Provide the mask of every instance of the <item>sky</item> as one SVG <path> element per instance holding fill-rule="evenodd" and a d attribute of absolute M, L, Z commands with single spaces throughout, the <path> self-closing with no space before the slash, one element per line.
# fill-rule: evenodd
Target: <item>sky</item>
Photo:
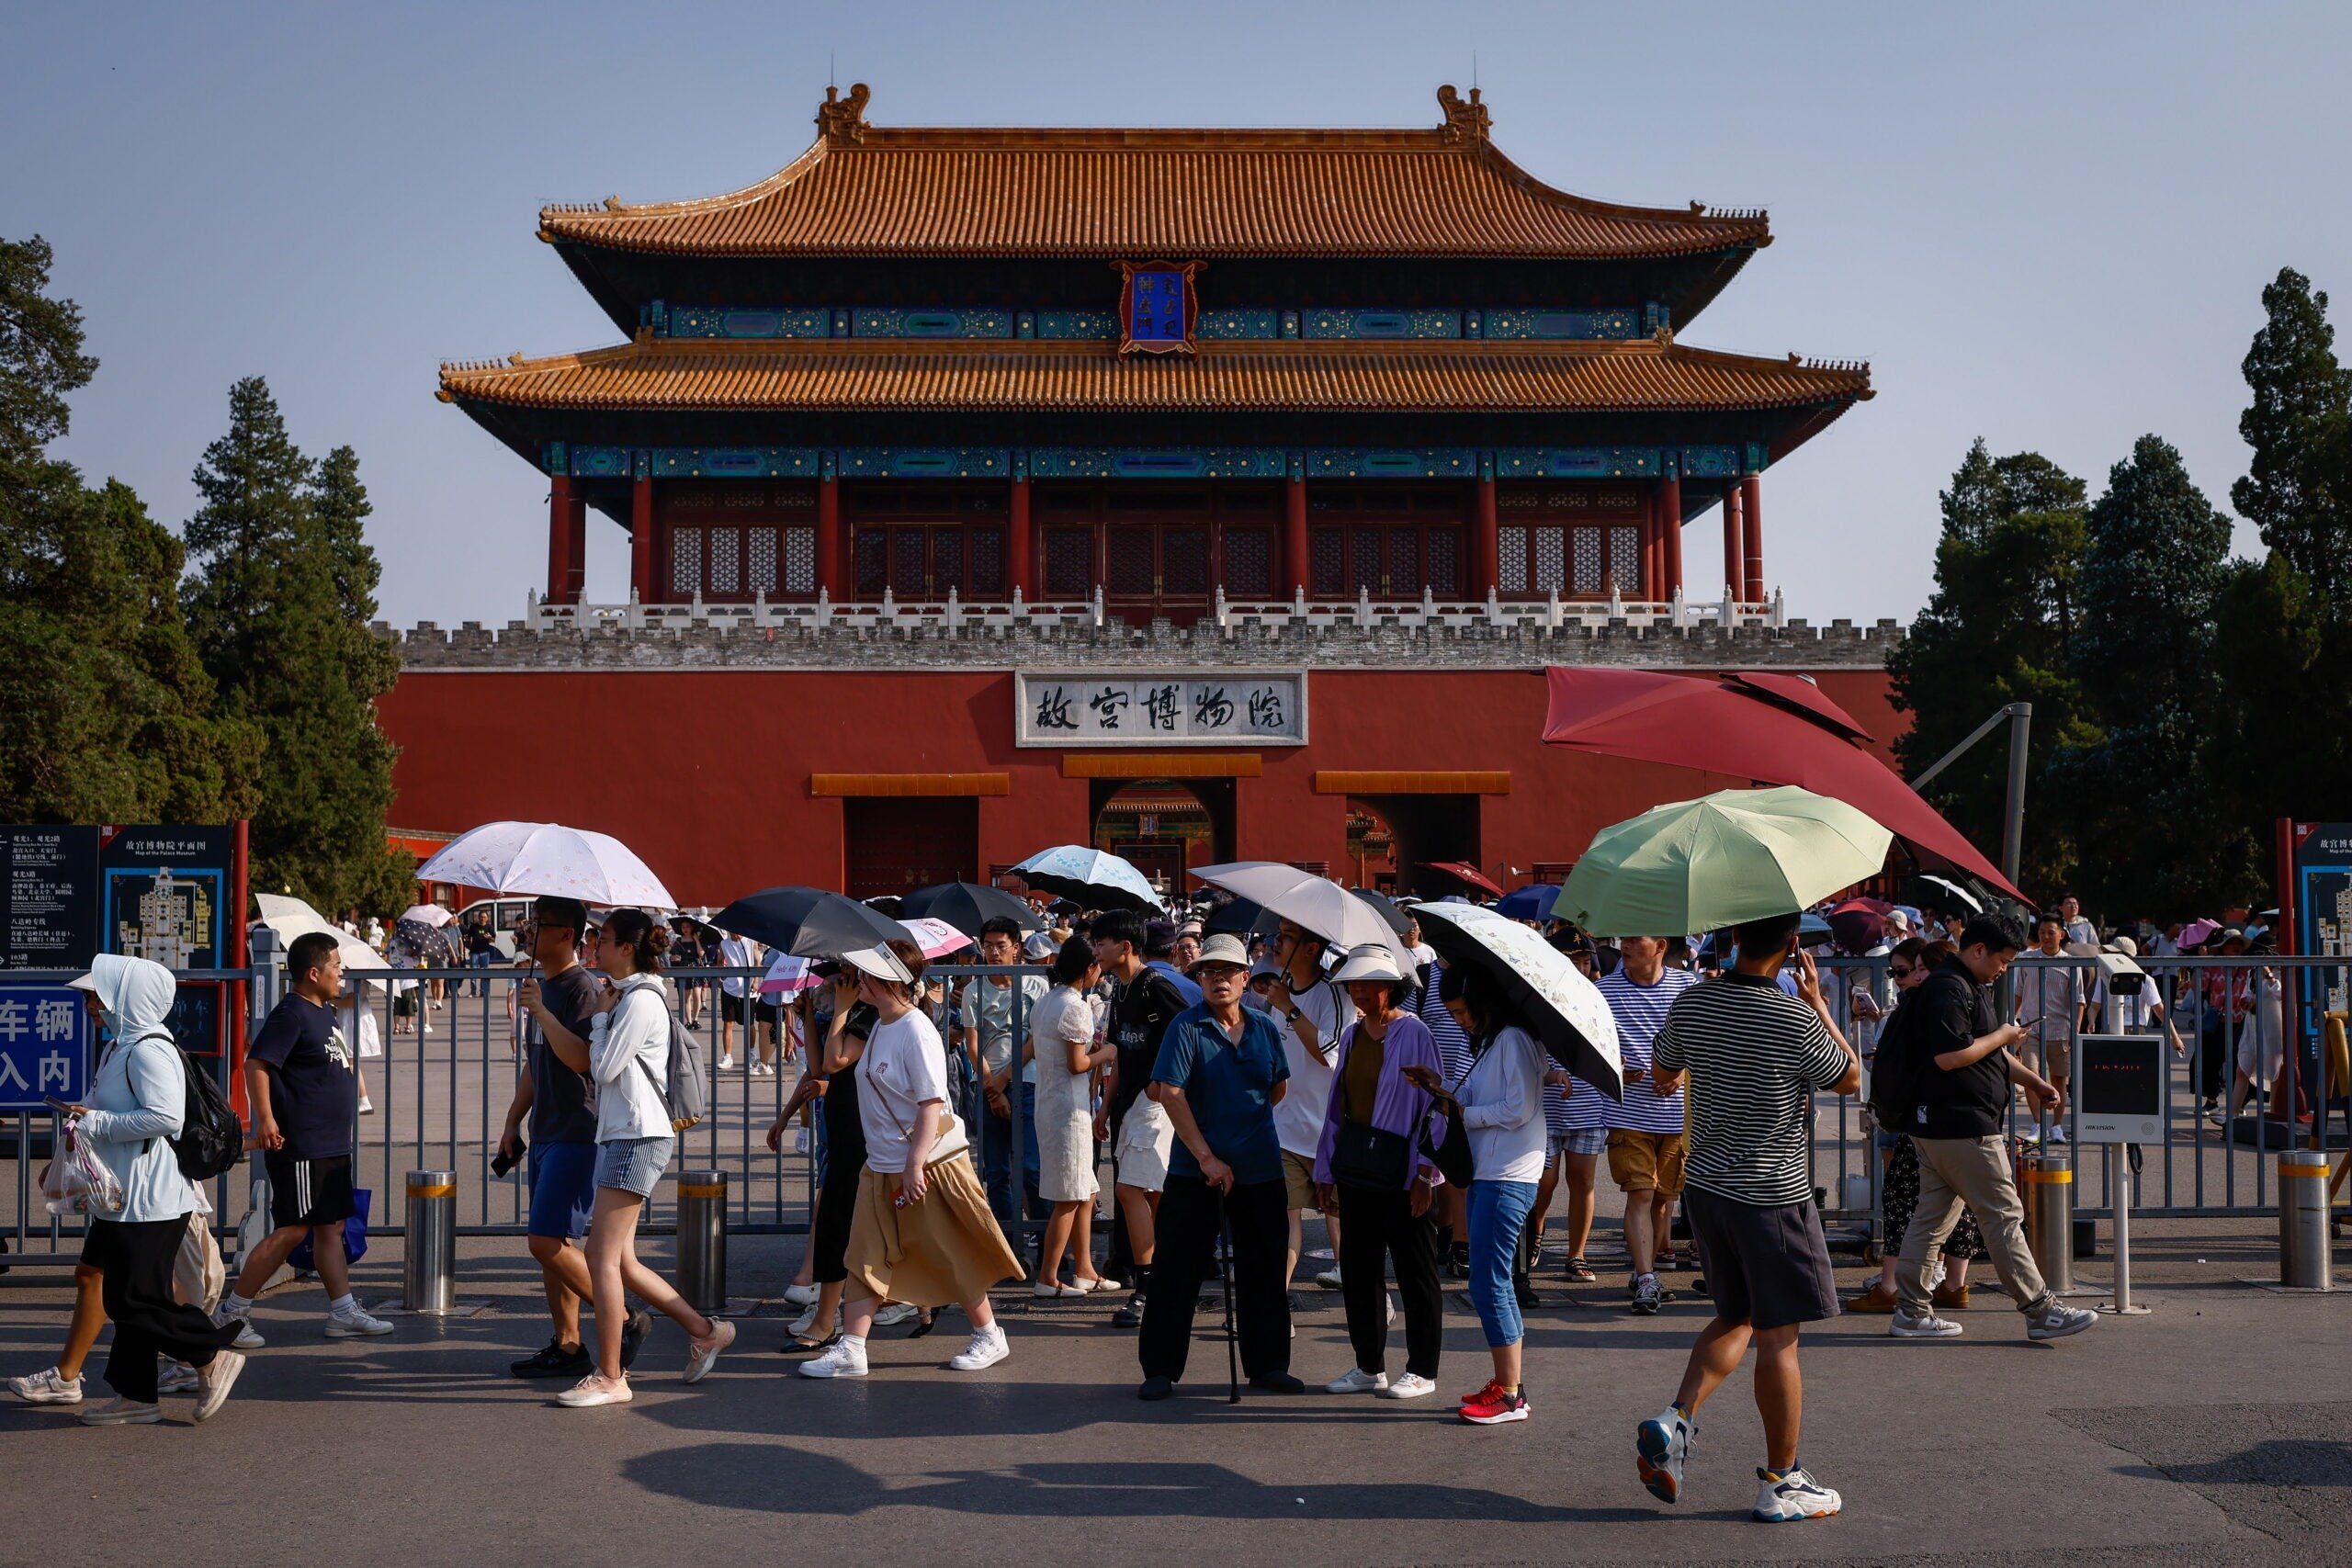
<path fill-rule="evenodd" d="M 2217 506 L 2245 468 L 2240 362 L 2261 320 L 2260 289 L 2285 265 L 2352 299 L 2352 229 L 2340 72 L 2352 49 L 2352 6 L 1855 5 L 1194 4 L 1132 10 L 1098 4 L 563 5 L 35 6 L 0 9 L 0 235 L 51 242 L 54 289 L 80 302 L 100 369 L 58 455 L 134 486 L 158 518 L 179 526 L 198 504 L 190 471 L 226 423 L 230 383 L 265 376 L 305 451 L 353 445 L 372 498 L 386 620 L 504 623 L 545 577 L 544 479 L 434 393 L 440 361 L 600 346 L 616 334 L 534 229 L 548 200 L 670 199 L 727 191 L 764 177 L 805 150 L 827 79 L 871 84 L 875 124 L 1428 126 L 1441 82 L 1483 86 L 1498 146 L 1534 176 L 1578 194 L 1641 204 L 1769 208 L 1775 237 L 1682 339 L 1734 351 L 1870 360 L 1878 393 L 1771 471 L 1765 483 L 1768 574 L 1795 615 L 1908 620 L 1930 593 L 1938 494 L 1972 441 L 2043 453 L 2098 489 L 2143 433 L 2171 440 Z M 591 515 L 588 598 L 627 596 L 626 533 Z M 1690 559 L 1713 559 L 1709 521 L 1688 536 Z"/>

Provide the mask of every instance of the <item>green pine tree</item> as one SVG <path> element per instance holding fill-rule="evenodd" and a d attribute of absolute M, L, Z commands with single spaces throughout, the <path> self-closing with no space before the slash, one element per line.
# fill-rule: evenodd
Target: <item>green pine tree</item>
<path fill-rule="evenodd" d="M 397 675 L 397 655 L 368 632 L 378 566 L 362 533 L 368 507 L 350 450 L 341 448 L 322 469 L 298 450 L 263 379 L 249 377 L 232 387 L 230 431 L 208 447 L 194 478 L 205 502 L 185 531 L 199 568 L 185 592 L 190 623 L 224 710 L 255 724 L 266 739 L 268 761 L 251 835 L 254 886 L 287 889 L 325 909 L 351 905 L 395 910 L 408 902 L 408 857 L 388 854 L 384 836 L 394 751 L 374 724 L 373 704 Z"/>
<path fill-rule="evenodd" d="M 2256 333 L 2242 368 L 2254 398 L 2240 421 L 2241 435 L 2254 450 L 2248 474 L 2233 485 L 2232 501 L 2237 511 L 2258 527 L 2264 541 L 2336 606 L 2352 604 L 2352 375 L 2335 359 L 2333 330 L 2326 320 L 2327 296 L 2292 269 L 2284 267 L 2262 295 L 2267 321 Z"/>
<path fill-rule="evenodd" d="M 2085 545 L 2084 483 L 2036 453 L 1991 457 L 1982 439 L 1973 445 L 1941 499 L 1942 529 L 1936 558 L 1936 592 L 1889 662 L 1895 706 L 1913 715 L 1913 727 L 1896 748 L 1905 773 L 1917 773 L 1937 760 L 1998 708 L 2019 700 L 2034 704 L 2029 778 L 2040 781 L 2053 752 L 2097 739 L 2070 671 L 2081 621 L 2077 584 Z M 1998 735 L 1987 738 L 1932 782 L 1928 796 L 1989 859 L 1998 860 L 2005 812 L 2007 752 Z M 2073 826 L 2065 800 L 2030 786 L 2018 885 L 2053 899 L 2074 868 Z"/>
<path fill-rule="evenodd" d="M 17 244 L 0 240 L 0 663 L 11 675 L 0 688 L 0 730 L 10 741 L 0 756 L 0 821 L 224 823 L 253 810 L 261 737 L 249 726 L 213 715 L 214 689 L 187 633 L 177 597 L 183 551 L 177 539 L 152 520 L 131 490 L 113 480 L 93 491 L 72 465 L 49 459 L 44 448 L 69 428 L 68 395 L 90 381 L 97 362 L 84 354 L 80 312 L 72 301 L 48 297 L 51 249 L 39 238 Z"/>
<path fill-rule="evenodd" d="M 2218 895 L 2246 891 L 2256 844 L 2233 820 L 2222 783 L 2228 759 L 2217 745 L 2225 705 L 2213 676 L 2214 619 L 2229 570 L 2230 523 L 2192 482 L 2176 448 L 2147 434 L 2110 470 L 2108 490 L 2086 514 L 2087 547 L 2079 580 L 2080 625 L 2072 647 L 2074 677 L 2101 736 L 2064 747 L 2053 758 L 2048 780 L 2065 798 L 2079 836 L 2081 894 L 2091 909 L 2113 919 L 2156 918 L 2205 907 Z"/>

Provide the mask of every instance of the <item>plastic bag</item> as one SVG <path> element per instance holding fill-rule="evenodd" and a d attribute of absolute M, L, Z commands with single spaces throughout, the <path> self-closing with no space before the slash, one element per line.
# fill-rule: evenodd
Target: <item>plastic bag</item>
<path fill-rule="evenodd" d="M 94 1155 L 79 1134 L 77 1119 L 65 1121 L 61 1135 L 62 1145 L 42 1171 L 41 1185 L 48 1213 L 59 1216 L 92 1213 L 107 1216 L 121 1212 L 125 1203 L 125 1191 L 110 1169 Z"/>
<path fill-rule="evenodd" d="M 355 1213 L 344 1222 L 343 1245 L 346 1264 L 357 1263 L 366 1254 L 368 1247 L 367 1227 L 372 1206 L 372 1190 L 355 1190 Z M 311 1272 L 316 1270 L 315 1255 L 312 1234 L 307 1233 L 288 1256 L 288 1266 L 300 1271 Z"/>

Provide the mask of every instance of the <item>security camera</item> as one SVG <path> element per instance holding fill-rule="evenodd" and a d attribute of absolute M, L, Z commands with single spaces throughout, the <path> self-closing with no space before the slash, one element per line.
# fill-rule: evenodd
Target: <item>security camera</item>
<path fill-rule="evenodd" d="M 2111 952 L 2101 952 L 2096 957 L 2104 976 L 2109 994 L 2117 997 L 2136 996 L 2144 988 L 2148 976 L 2132 956 Z"/>

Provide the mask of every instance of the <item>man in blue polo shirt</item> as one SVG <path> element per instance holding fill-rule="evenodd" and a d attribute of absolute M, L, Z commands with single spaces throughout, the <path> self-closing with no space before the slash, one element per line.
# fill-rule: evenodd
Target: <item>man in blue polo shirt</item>
<path fill-rule="evenodd" d="M 1148 1091 L 1166 1111 L 1177 1134 L 1158 1214 L 1156 1252 L 1139 1335 L 1140 1399 L 1166 1399 L 1184 1371 L 1198 1295 L 1222 1213 L 1232 1256 L 1241 1367 L 1253 1387 L 1271 1393 L 1299 1393 L 1305 1385 L 1288 1371 L 1290 1325 L 1285 1290 L 1285 1184 L 1273 1109 L 1284 1097 L 1289 1065 L 1272 1019 L 1240 1005 L 1249 964 L 1239 938 L 1220 933 L 1206 943 L 1191 974 L 1203 991 L 1203 1004 L 1180 1014 L 1168 1027 Z"/>

